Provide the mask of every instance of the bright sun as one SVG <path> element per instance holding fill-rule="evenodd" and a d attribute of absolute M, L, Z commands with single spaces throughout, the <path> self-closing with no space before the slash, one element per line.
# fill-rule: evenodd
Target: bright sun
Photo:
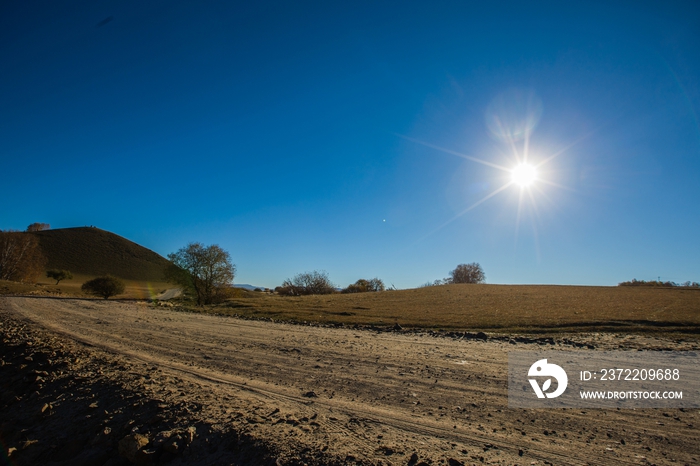
<path fill-rule="evenodd" d="M 511 178 L 512 182 L 522 187 L 527 187 L 531 185 L 536 179 L 536 171 L 534 166 L 524 163 L 515 167 L 511 172 Z"/>

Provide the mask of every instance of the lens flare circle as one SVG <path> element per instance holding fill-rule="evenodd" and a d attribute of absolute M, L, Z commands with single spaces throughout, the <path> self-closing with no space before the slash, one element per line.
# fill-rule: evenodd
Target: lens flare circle
<path fill-rule="evenodd" d="M 495 139 L 510 143 L 527 138 L 533 132 L 541 117 L 543 108 L 541 99 L 531 90 L 517 89 L 510 89 L 493 98 L 485 113 L 485 122 L 491 134 Z"/>
<path fill-rule="evenodd" d="M 523 163 L 516 166 L 511 172 L 511 180 L 513 183 L 522 187 L 527 187 L 531 185 L 537 179 L 537 175 L 535 167 L 527 163 Z"/>

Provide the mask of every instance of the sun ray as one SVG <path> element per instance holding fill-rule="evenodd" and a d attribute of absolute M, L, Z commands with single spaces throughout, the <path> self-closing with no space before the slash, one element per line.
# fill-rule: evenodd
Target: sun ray
<path fill-rule="evenodd" d="M 543 179 L 538 179 L 538 183 L 539 182 L 550 185 L 555 187 L 573 192 L 578 192 L 573 188 L 571 188 L 551 181 Z"/>
<path fill-rule="evenodd" d="M 471 205 L 470 207 L 466 209 L 461 213 L 458 215 L 460 216 L 476 207 L 490 198 L 494 196 L 500 192 L 508 188 L 508 187 L 513 183 L 509 182 L 494 191 L 488 195 L 484 198 Z"/>
<path fill-rule="evenodd" d="M 537 218 L 539 221 L 540 217 L 539 210 L 538 210 L 536 201 L 533 195 L 531 190 L 527 190 L 528 195 L 530 199 L 532 207 Z"/>
<path fill-rule="evenodd" d="M 573 147 L 587 139 L 597 132 L 601 128 L 597 128 L 584 135 L 578 139 L 566 146 L 562 149 L 539 162 L 536 166 L 538 168 L 543 165 L 554 159 Z"/>
<path fill-rule="evenodd" d="M 526 189 L 521 187 L 519 192 L 518 205 L 516 217 L 515 234 L 514 242 L 514 246 L 517 250 L 517 241 L 519 230 L 520 221 L 523 202 L 523 191 Z"/>
<path fill-rule="evenodd" d="M 539 240 L 539 234 L 536 222 L 531 222 L 533 230 L 534 239 L 535 247 L 535 251 L 538 264 L 541 262 L 541 254 Z M 539 213 L 537 209 L 535 204 L 533 204 L 533 209 L 534 207 L 536 217 L 539 219 Z"/>
<path fill-rule="evenodd" d="M 516 160 L 516 163 L 520 163 L 520 160 L 516 146 L 514 141 L 510 134 L 506 132 L 504 132 L 505 136 L 504 137 L 506 141 L 506 143 L 510 148 L 512 153 L 512 157 Z M 499 128 L 503 129 L 500 125 L 500 120 L 499 122 Z"/>
<path fill-rule="evenodd" d="M 506 172 L 510 174 L 508 181 L 454 216 L 416 241 L 414 245 L 437 233 L 456 220 L 506 189 L 514 185 L 519 187 L 515 220 L 515 227 L 514 250 L 518 248 L 518 239 L 521 232 L 521 223 L 529 219 L 532 223 L 537 260 L 541 262 L 541 256 L 537 223 L 542 222 L 540 210 L 535 197 L 541 197 L 545 203 L 556 205 L 552 198 L 542 188 L 544 184 L 560 189 L 576 192 L 574 189 L 543 178 L 539 175 L 539 168 L 545 165 L 588 138 L 601 128 L 594 130 L 556 152 L 543 158 L 538 157 L 530 158 L 531 140 L 531 132 L 527 130 L 520 135 L 508 130 L 499 117 L 495 116 L 491 121 L 492 125 L 491 129 L 501 140 L 505 144 L 493 155 L 499 155 L 505 160 L 511 160 L 516 163 L 511 168 L 406 136 L 395 133 L 395 135 L 412 142 Z M 537 189 L 536 194 L 531 188 Z"/>
<path fill-rule="evenodd" d="M 454 221 L 479 205 L 507 188 L 512 185 L 512 182 L 509 182 L 495 190 L 485 197 L 473 204 L 469 207 L 459 213 L 438 227 L 422 237 L 414 244 L 416 244 L 422 241 L 436 233 Z"/>
<path fill-rule="evenodd" d="M 529 143 L 529 133 L 526 133 L 524 138 L 523 155 L 523 164 L 527 164 L 528 163 L 527 159 L 528 157 Z"/>
<path fill-rule="evenodd" d="M 554 201 L 547 195 L 545 191 L 544 191 L 539 187 L 535 185 L 535 186 L 532 187 L 537 190 L 539 194 L 552 204 L 554 204 Z"/>
<path fill-rule="evenodd" d="M 398 136 L 409 141 L 447 153 L 453 155 L 472 161 L 504 171 L 508 172 L 511 170 L 503 166 L 474 157 L 454 151 L 422 141 L 405 136 L 400 134 L 395 134 Z"/>

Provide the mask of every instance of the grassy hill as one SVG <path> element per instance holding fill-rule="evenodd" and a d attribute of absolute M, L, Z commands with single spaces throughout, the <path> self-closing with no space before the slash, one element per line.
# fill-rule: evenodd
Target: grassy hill
<path fill-rule="evenodd" d="M 163 282 L 163 270 L 168 261 L 158 254 L 116 234 L 93 227 L 70 228 L 47 230 L 30 233 L 36 236 L 47 259 L 47 269 L 69 269 L 74 275 L 89 276 L 98 276 L 108 274 L 127 280 L 157 282 Z"/>

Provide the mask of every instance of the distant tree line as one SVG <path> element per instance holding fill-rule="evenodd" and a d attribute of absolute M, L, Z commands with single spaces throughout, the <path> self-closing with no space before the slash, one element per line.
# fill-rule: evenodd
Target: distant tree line
<path fill-rule="evenodd" d="M 378 278 L 366 279 L 360 279 L 344 288 L 340 289 L 332 282 L 325 271 L 316 271 L 300 273 L 291 278 L 284 281 L 281 286 L 276 287 L 274 291 L 282 296 L 293 296 L 316 295 L 339 293 L 345 294 L 350 293 L 382 292 L 386 290 L 386 286 L 382 280 Z"/>
<path fill-rule="evenodd" d="M 696 288 L 700 288 L 700 283 L 696 282 L 687 281 L 683 283 L 675 283 L 677 282 L 655 280 L 649 281 L 633 279 L 634 280 L 619 283 L 618 286 L 636 286 L 659 287 L 681 287 Z"/>
<path fill-rule="evenodd" d="M 331 281 L 325 271 L 312 271 L 298 274 L 291 278 L 284 281 L 282 285 L 275 288 L 275 292 L 283 296 L 297 296 L 321 294 L 330 294 L 338 292 L 345 294 L 352 293 L 379 292 L 388 290 L 380 278 L 360 279 L 344 288 L 339 290 Z M 484 283 L 485 275 L 481 267 L 477 262 L 468 264 L 460 264 L 453 270 L 449 272 L 451 277 L 426 283 L 423 287 L 465 283 L 470 284 Z M 396 289 L 392 285 L 391 289 Z"/>

